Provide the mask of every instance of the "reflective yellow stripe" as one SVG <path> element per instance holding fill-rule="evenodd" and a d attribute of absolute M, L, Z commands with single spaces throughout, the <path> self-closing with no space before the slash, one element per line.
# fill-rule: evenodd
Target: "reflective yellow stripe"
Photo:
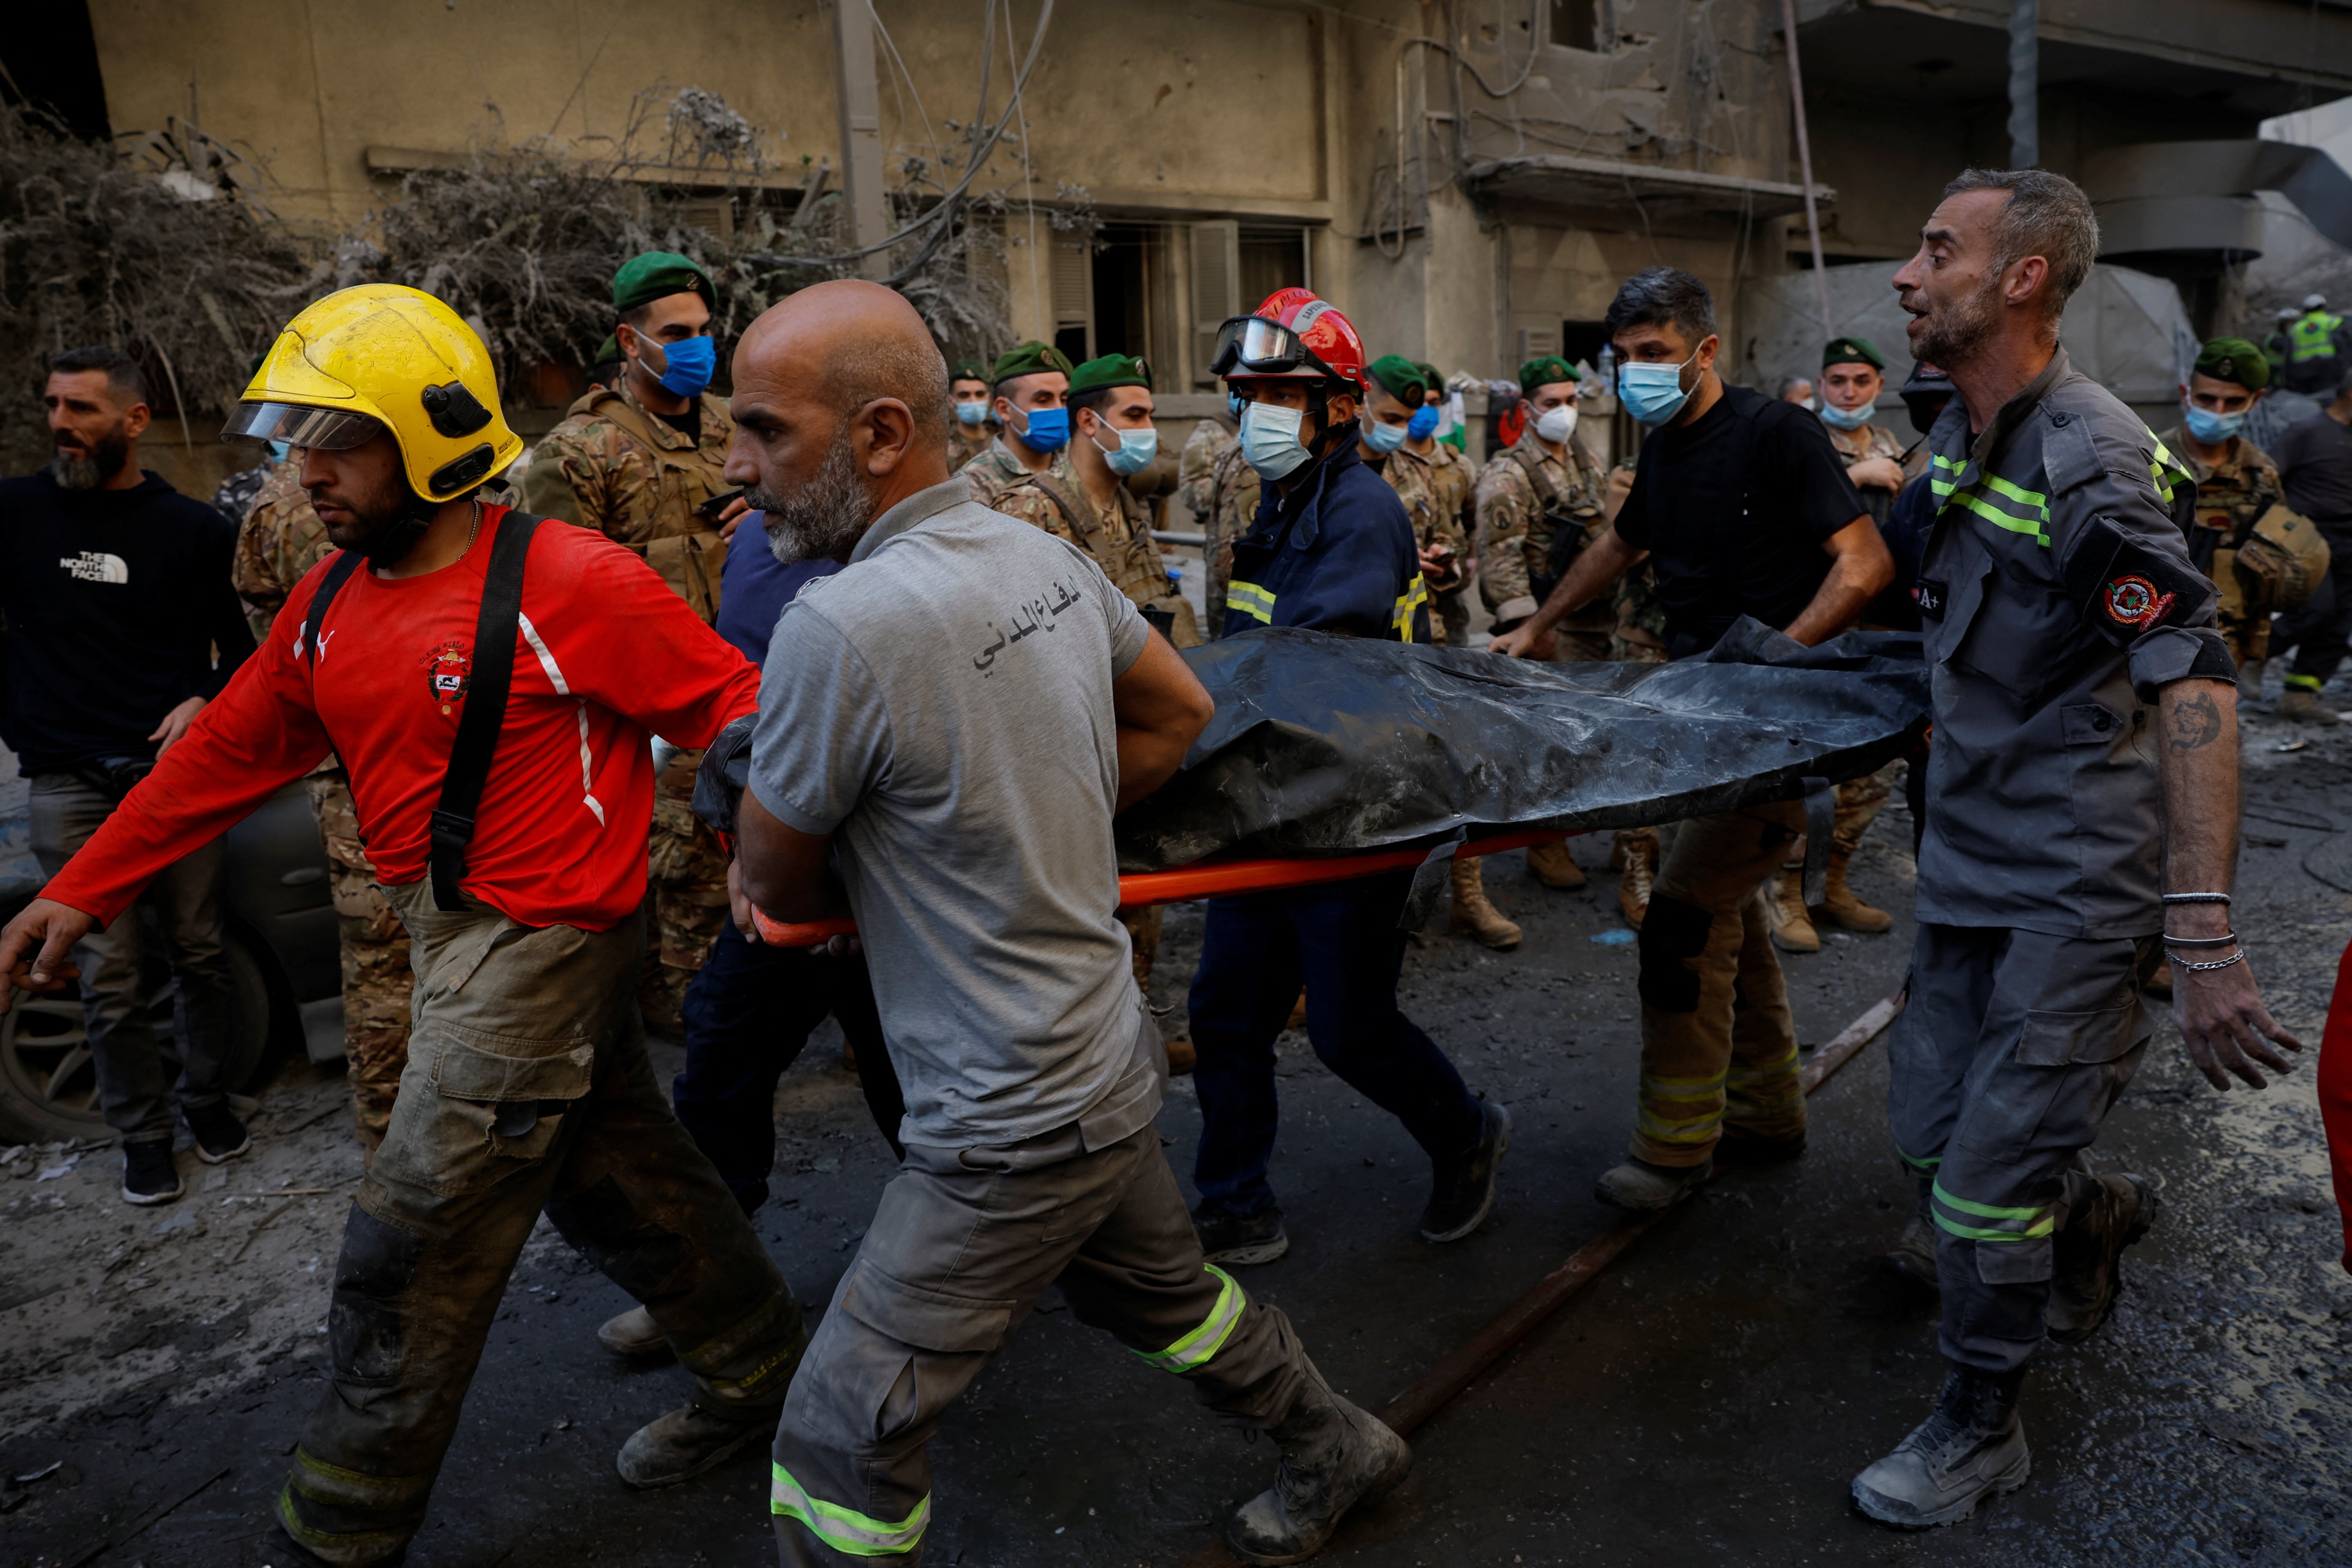
<path fill-rule="evenodd" d="M 2173 502 L 2178 483 L 2190 482 L 2191 477 L 2183 464 L 2152 431 L 2147 431 L 2154 451 L 2151 471 L 2155 487 L 2165 504 L 2168 506 Z"/>
<path fill-rule="evenodd" d="M 2015 518 L 1977 496 L 1969 494 L 1955 494 L 1947 504 L 1957 502 L 2004 530 L 2033 537 L 2043 546 L 2048 546 L 2051 541 L 2046 531 L 2046 516 L 2039 520 Z"/>
<path fill-rule="evenodd" d="M 2010 1242 L 2038 1238 L 2054 1232 L 2054 1205 L 2008 1207 L 1985 1205 L 1956 1196 L 1942 1187 L 1938 1180 L 1931 1189 L 1934 1203 L 1940 1208 L 1949 1208 L 1972 1217 L 2011 1222 L 2008 1228 L 1985 1228 L 1969 1226 L 1947 1218 L 1940 1211 L 1933 1215 L 1937 1226 L 1949 1233 L 1971 1240 Z"/>
<path fill-rule="evenodd" d="M 2291 356 L 2297 364 L 2314 358 L 2334 358 L 2336 353 L 2332 339 L 2334 333 L 2342 324 L 2342 318 L 2315 312 L 2297 320 L 2288 330 Z"/>
<path fill-rule="evenodd" d="M 1896 1151 L 1900 1159 L 1916 1173 L 1929 1173 L 1941 1164 L 1941 1156 L 1921 1158 L 1911 1155 L 1898 1147 Z"/>
<path fill-rule="evenodd" d="M 1392 609 L 1391 625 L 1402 642 L 1410 643 L 1413 640 L 1412 619 L 1414 611 L 1427 602 L 1428 596 L 1424 577 L 1416 572 L 1405 593 L 1398 597 Z"/>
<path fill-rule="evenodd" d="M 1638 1116 L 1638 1129 L 1643 1135 L 1662 1143 L 1681 1144 L 1709 1142 L 1717 1137 L 1721 1119 L 1719 1112 L 1712 1111 L 1696 1118 L 1670 1120 L 1657 1116 L 1644 1107 Z"/>
<path fill-rule="evenodd" d="M 858 1556 L 882 1556 L 906 1553 L 919 1545 L 928 1523 L 931 1497 L 927 1493 L 906 1520 L 893 1523 L 878 1521 L 852 1510 L 814 1498 L 781 1464 L 772 1464 L 771 1513 L 793 1518 L 834 1551 Z"/>
<path fill-rule="evenodd" d="M 1784 1058 L 1774 1062 L 1750 1067 L 1734 1067 L 1727 1072 L 1727 1082 L 1736 1085 L 1747 1085 L 1766 1081 L 1795 1073 L 1799 1068 L 1799 1053 L 1792 1044 Z"/>
<path fill-rule="evenodd" d="M 1225 604 L 1228 610 L 1244 613 L 1269 626 L 1276 601 L 1276 595 L 1256 584 L 1237 580 L 1229 583 Z"/>
<path fill-rule="evenodd" d="M 1639 1076 L 1640 1089 L 1645 1093 L 1654 1090 L 1676 1097 L 1717 1091 L 1724 1086 L 1727 1074 L 1722 1073 L 1702 1078 L 1675 1078 L 1654 1075 L 1644 1072 Z"/>
<path fill-rule="evenodd" d="M 1227 1273 L 1213 1265 L 1203 1265 L 1204 1271 L 1222 1281 L 1222 1287 L 1208 1317 L 1196 1329 L 1159 1352 L 1133 1352 L 1157 1369 L 1181 1375 L 1204 1367 L 1216 1354 L 1235 1329 L 1248 1301 L 1245 1293 Z"/>

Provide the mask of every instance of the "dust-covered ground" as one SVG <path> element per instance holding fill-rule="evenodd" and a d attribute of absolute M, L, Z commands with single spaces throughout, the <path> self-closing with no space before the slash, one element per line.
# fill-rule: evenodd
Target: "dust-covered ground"
<path fill-rule="evenodd" d="M 2189 1070 L 2167 1024 L 2097 1151 L 2103 1167 L 2160 1172 L 2168 1201 L 2110 1326 L 2085 1347 L 2046 1353 L 2024 1399 L 2036 1469 L 2027 1488 L 1962 1526 L 1918 1536 L 1891 1533 L 1850 1511 L 1847 1480 L 1923 1416 L 1939 1375 L 1931 1310 L 1876 1269 L 1909 1194 L 1884 1135 L 1885 1055 L 1874 1046 L 1814 1097 L 1813 1147 L 1795 1166 L 1721 1177 L 1418 1434 L 1412 1480 L 1345 1530 L 1326 1560 L 1339 1564 L 1839 1563 L 1990 1564 L 2352 1562 L 2352 1492 L 2338 1458 L 2352 1423 L 2352 1300 L 2307 1066 L 2267 1093 L 2215 1094 Z M 335 1079 L 290 1065 L 262 1092 L 254 1154 L 217 1168 L 182 1155 L 190 1195 L 161 1211 L 123 1205 L 113 1151 L 19 1150 L 0 1164 L 0 1563 L 221 1567 L 273 1562 L 266 1510 L 324 1373 L 326 1285 L 360 1165 Z M 1522 951 L 1493 955 L 1436 928 L 1408 957 L 1406 1007 L 1517 1121 L 1499 1215 L 1484 1234 L 1441 1251 L 1414 1237 L 1427 1168 L 1402 1130 L 1335 1081 L 1297 1036 L 1284 1039 L 1285 1122 L 1276 1171 L 1294 1250 L 1243 1282 L 1287 1310 L 1337 1384 L 1369 1405 L 1396 1393 L 1610 1220 L 1590 1183 L 1622 1150 L 1635 1073 L 1633 968 L 1598 837 L 1578 845 L 1594 882 L 1577 894 L 1538 888 L 1516 854 L 1489 863 L 1489 891 L 1528 931 Z M 626 1300 L 541 1226 L 517 1268 L 436 1493 L 415 1568 L 772 1562 L 764 1465 L 753 1457 L 663 1494 L 629 1493 L 610 1466 L 628 1431 L 680 1400 L 681 1373 L 624 1367 L 595 1346 L 593 1328 Z M 1202 1550 L 1230 1505 L 1267 1483 L 1272 1451 L 1225 1428 L 1048 1298 L 940 1430 L 928 1562 L 982 1567 L 1180 1563 Z M 2279 1016 L 2315 1047 L 2336 959 L 2352 935 L 2352 732 L 2294 731 L 2256 715 L 2247 723 L 2248 825 L 2238 919 Z M 778 1192 L 755 1222 L 806 1302 L 828 1299 L 890 1168 L 828 1027 L 781 1088 Z M 1785 960 L 1803 1040 L 1818 1044 L 1901 984 L 1910 925 L 1886 937 L 1833 936 L 1822 955 Z M 1856 885 L 1875 902 L 1907 911 L 1910 828 L 1897 804 L 1857 860 Z M 1171 911 L 1159 1000 L 1178 1005 L 1199 936 L 1198 911 Z M 1160 1121 L 1179 1172 L 1189 1171 L 1198 1110 L 1181 1081 Z"/>

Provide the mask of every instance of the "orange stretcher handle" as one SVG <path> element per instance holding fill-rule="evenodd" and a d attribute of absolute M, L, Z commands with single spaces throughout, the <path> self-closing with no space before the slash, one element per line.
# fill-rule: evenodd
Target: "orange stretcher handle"
<path fill-rule="evenodd" d="M 1129 909 L 1354 879 L 1421 865 L 1430 851 L 1422 846 L 1340 856 L 1207 860 L 1167 870 L 1124 875 L 1119 878 L 1120 908 Z M 846 917 L 801 923 L 781 922 L 756 910 L 753 916 L 763 945 L 802 949 L 857 931 L 855 921 Z M 1467 840 L 1461 854 L 1491 854 L 1582 835 L 1556 829 L 1509 830 Z"/>

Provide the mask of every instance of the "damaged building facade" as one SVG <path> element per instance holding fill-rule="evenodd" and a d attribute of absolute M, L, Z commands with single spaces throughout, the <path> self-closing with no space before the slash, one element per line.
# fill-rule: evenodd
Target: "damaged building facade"
<path fill-rule="evenodd" d="M 998 268 L 1009 338 L 1049 338 L 1076 357 L 1118 351 L 1146 356 L 1170 416 L 1217 408 L 1207 363 L 1217 323 L 1283 285 L 1306 283 L 1345 305 L 1379 349 L 1491 378 L 1539 352 L 1597 360 L 1605 305 L 1624 275 L 1659 261 L 1688 268 L 1717 290 L 1734 371 L 1758 378 L 1801 368 L 1760 358 L 1790 275 L 1810 266 L 1784 8 L 1779 0 L 1181 0 L 1148 6 L 936 0 L 853 0 L 846 41 L 833 4 L 793 0 L 752 9 L 695 0 L 654 10 L 603 0 L 557 11 L 499 0 L 405 0 L 394 27 L 376 10 L 274 0 L 95 0 L 58 8 L 47 36 L 9 47 L 15 78 L 54 82 L 50 101 L 77 124 L 124 132 L 190 116 L 267 168 L 281 212 L 327 226 L 360 220 L 405 171 L 461 159 L 481 139 L 546 137 L 586 152 L 625 134 L 635 97 L 657 82 L 708 89 L 763 131 L 769 168 L 707 189 L 709 226 L 743 222 L 749 201 L 785 213 L 808 198 L 879 212 L 874 186 L 938 189 L 959 176 L 977 124 L 1010 118 L 970 186 L 996 237 L 973 264 Z M 2248 225 L 2260 183 L 2287 178 L 2250 155 L 2175 159 L 2153 142 L 2252 142 L 2263 118 L 2352 93 L 2352 12 L 2280 0 L 2047 0 L 2039 6 L 2038 115 L 2042 163 L 2087 183 L 2128 266 L 2175 282 L 2200 331 L 2229 324 Z M 2011 7 L 2000 0 L 1800 0 L 1793 5 L 1822 248 L 1832 268 L 1903 258 L 1943 182 L 1961 165 L 2009 161 Z M 696 171 L 648 168 L 640 177 L 701 190 Z M 67 64 L 29 78 L 20 55 Z M 518 411 L 526 426 L 551 424 L 553 408 Z M 1016 102 L 1008 89 L 1036 51 Z"/>

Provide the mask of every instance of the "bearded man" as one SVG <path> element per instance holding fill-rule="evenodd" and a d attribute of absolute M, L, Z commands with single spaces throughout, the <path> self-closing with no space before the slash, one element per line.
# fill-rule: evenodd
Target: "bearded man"
<path fill-rule="evenodd" d="M 152 420 L 143 377 L 137 363 L 111 347 L 75 348 L 53 359 L 44 392 L 54 456 L 47 468 L 0 486 L 0 733 L 29 782 L 33 848 L 46 876 L 55 876 L 225 686 L 255 647 L 230 580 L 236 525 L 139 466 L 136 445 Z M 189 1122 L 198 1158 L 215 1163 L 246 1152 L 251 1140 L 226 1098 L 230 993 L 219 902 L 222 847 L 214 838 L 162 870 L 146 892 L 180 996 L 177 1085 L 167 1076 L 142 979 L 141 921 L 127 918 L 86 936 L 74 948 L 101 1111 L 124 1148 L 124 1199 L 143 1205 L 174 1201 L 184 1192 L 172 1154 L 178 1117 Z"/>

